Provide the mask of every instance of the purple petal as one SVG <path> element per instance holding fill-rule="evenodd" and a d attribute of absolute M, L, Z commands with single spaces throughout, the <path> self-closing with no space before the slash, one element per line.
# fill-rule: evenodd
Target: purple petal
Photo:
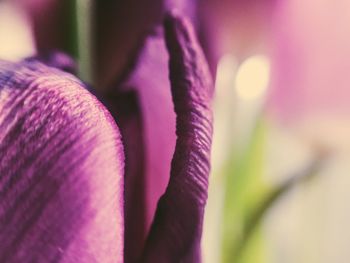
<path fill-rule="evenodd" d="M 166 42 L 170 55 L 170 71 L 171 89 L 177 117 L 176 122 L 176 130 L 177 138 L 175 151 L 171 167 L 171 177 L 166 191 L 159 202 L 153 225 L 146 245 L 143 262 L 200 262 L 200 242 L 202 230 L 203 216 L 207 197 L 208 179 L 210 168 L 210 155 L 212 131 L 212 114 L 210 104 L 210 96 L 212 85 L 207 63 L 195 37 L 195 33 L 189 22 L 185 19 L 174 13 L 167 16 L 165 23 L 166 35 Z"/>
<path fill-rule="evenodd" d="M 153 27 L 161 21 L 164 0 L 152 0 L 148 1 L 128 0 L 123 0 L 119 1 L 96 1 L 96 23 L 97 33 L 96 42 L 97 64 L 96 68 L 97 72 L 98 83 L 103 86 L 110 84 L 113 79 L 123 71 L 135 50 L 139 48 L 139 44 L 142 38 L 149 29 Z"/>
<path fill-rule="evenodd" d="M 140 43 L 145 35 L 151 30 L 162 22 L 162 18 L 166 10 L 176 8 L 185 13 L 195 20 L 198 0 L 193 0 L 189 1 L 183 0 L 150 0 L 146 1 L 132 0 L 122 0 L 118 1 L 95 1 L 96 11 L 96 54 L 98 54 L 96 58 L 97 81 L 101 87 L 105 87 L 106 85 L 110 84 L 113 79 L 121 74 L 130 61 L 130 57 L 135 53 L 135 50 L 140 50 Z"/>
<path fill-rule="evenodd" d="M 168 56 L 162 35 L 155 35 L 147 38 L 132 68 L 123 81 L 115 86 L 106 96 L 113 112 L 121 129 L 125 146 L 126 159 L 125 188 L 125 262 L 134 262 L 139 258 L 143 248 L 145 238 L 153 218 L 158 200 L 164 192 L 169 179 L 171 159 L 175 145 L 175 115 L 172 105 L 168 72 Z"/>
<path fill-rule="evenodd" d="M 46 65 L 52 67 L 57 68 L 63 71 L 76 75 L 77 73 L 77 65 L 73 59 L 71 57 L 64 53 L 60 51 L 45 51 L 35 56 L 25 59 L 26 62 L 35 61 L 41 62 Z"/>
<path fill-rule="evenodd" d="M 124 245 L 125 249 L 124 254 L 125 262 L 135 262 L 141 252 L 145 236 L 145 220 L 146 206 L 145 195 L 146 191 L 145 186 L 145 157 L 144 128 L 142 120 L 142 116 L 139 105 L 139 99 L 135 91 L 127 91 L 116 94 L 110 94 L 107 101 L 111 102 L 110 109 L 115 115 L 123 137 L 125 153 L 125 165 L 124 194 L 125 203 L 124 204 L 125 213 L 124 218 L 125 226 Z"/>
<path fill-rule="evenodd" d="M 110 115 L 97 99 L 86 90 L 81 82 L 71 75 L 49 67 L 37 61 L 32 60 L 16 64 L 0 62 L 0 239 L 0 262 L 123 262 L 123 205 L 122 201 L 123 189 L 123 155 L 119 132 Z"/>

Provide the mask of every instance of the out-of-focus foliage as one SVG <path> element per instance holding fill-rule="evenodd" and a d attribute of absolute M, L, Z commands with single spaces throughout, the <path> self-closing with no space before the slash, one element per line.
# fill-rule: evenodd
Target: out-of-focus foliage
<path fill-rule="evenodd" d="M 233 151 L 229 162 L 223 172 L 226 178 L 225 201 L 223 223 L 223 242 L 222 246 L 223 256 L 223 262 L 240 262 L 244 263 L 252 262 L 263 263 L 263 243 L 259 234 L 259 230 L 253 234 L 254 238 L 251 240 L 246 240 L 247 236 L 247 218 L 251 212 L 252 208 L 256 206 L 261 199 L 267 188 L 262 179 L 264 160 L 264 145 L 266 128 L 263 119 L 258 119 L 252 135 L 252 138 L 246 146 L 243 153 Z"/>

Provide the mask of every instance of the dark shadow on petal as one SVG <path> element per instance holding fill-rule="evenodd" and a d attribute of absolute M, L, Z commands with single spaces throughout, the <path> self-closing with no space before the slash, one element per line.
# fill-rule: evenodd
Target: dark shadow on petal
<path fill-rule="evenodd" d="M 126 178 L 136 178 L 129 179 L 143 184 L 143 191 L 135 191 L 127 187 L 134 187 L 128 184 L 125 191 L 137 195 L 129 200 L 130 204 L 125 213 L 127 219 L 129 213 L 133 215 L 140 202 L 144 205 L 142 217 L 133 218 L 133 222 L 127 223 L 125 236 L 126 240 L 125 252 L 126 262 L 134 262 L 139 258 L 143 248 L 145 237 L 149 229 L 159 197 L 164 193 L 170 174 L 170 165 L 175 143 L 175 115 L 173 109 L 170 91 L 167 62 L 168 56 L 165 45 L 162 31 L 157 28 L 144 41 L 142 47 L 137 53 L 135 59 L 125 71 L 123 78 L 110 88 L 104 97 L 110 106 L 110 109 L 122 130 L 128 130 L 128 134 L 123 135 L 124 145 L 133 145 L 135 140 L 141 142 L 135 151 L 126 149 L 126 159 L 132 160 L 130 166 L 142 166 L 141 170 L 134 168 L 138 173 L 130 174 L 126 171 Z M 130 98 L 127 98 L 131 93 L 135 97 L 137 104 L 131 103 L 129 107 L 134 107 L 133 112 L 139 116 L 131 118 L 139 121 L 140 125 L 133 125 L 133 129 L 124 127 L 125 123 L 118 120 L 118 110 L 113 108 L 122 103 L 128 103 Z M 143 227 L 142 233 L 129 230 L 128 225 L 136 224 Z M 144 151 L 141 155 L 139 151 Z M 126 102 L 121 101 L 125 98 Z"/>
<path fill-rule="evenodd" d="M 107 105 L 114 116 L 121 130 L 125 152 L 125 167 L 124 188 L 125 212 L 124 216 L 125 220 L 124 251 L 125 262 L 135 262 L 142 249 L 145 236 L 145 212 L 146 207 L 145 190 L 145 155 L 144 130 L 142 116 L 140 109 L 139 97 L 136 90 L 129 90 L 125 91 L 118 91 L 109 93 L 106 97 L 106 101 Z"/>
<path fill-rule="evenodd" d="M 77 74 L 77 65 L 74 60 L 73 58 L 72 58 L 67 54 L 63 52 L 59 51 L 47 51 L 45 52 L 41 52 L 38 54 L 32 57 L 27 58 L 24 60 L 28 62 L 35 61 L 39 61 L 43 63 L 48 66 L 60 69 L 61 70 L 72 74 L 75 75 Z"/>

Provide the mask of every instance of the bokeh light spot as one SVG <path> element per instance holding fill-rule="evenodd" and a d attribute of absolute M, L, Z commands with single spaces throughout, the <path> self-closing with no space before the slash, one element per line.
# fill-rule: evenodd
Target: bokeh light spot
<path fill-rule="evenodd" d="M 270 73 L 270 64 L 269 59 L 265 56 L 261 55 L 257 55 L 249 58 L 242 63 L 238 70 L 236 80 L 236 91 L 239 98 L 246 100 L 251 100 L 256 99 L 262 96 L 265 92 L 267 88 L 269 83 Z"/>

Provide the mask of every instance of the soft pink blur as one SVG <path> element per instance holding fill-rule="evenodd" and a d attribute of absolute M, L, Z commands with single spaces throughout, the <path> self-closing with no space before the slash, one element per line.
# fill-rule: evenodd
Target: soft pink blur
<path fill-rule="evenodd" d="M 279 119 L 290 121 L 312 117 L 329 116 L 343 116 L 349 113 L 350 87 L 350 26 L 350 2 L 345 0 L 338 1 L 312 0 L 306 1 L 298 0 L 280 1 L 276 12 L 273 25 L 273 43 L 271 47 L 273 63 L 273 78 L 270 95 L 269 108 Z"/>
<path fill-rule="evenodd" d="M 201 7 L 202 21 L 208 45 L 207 49 L 213 68 L 224 54 L 230 53 L 237 57 L 239 62 L 252 55 L 264 53 L 271 59 L 271 77 L 267 105 L 268 114 L 276 117 L 278 121 L 285 123 L 309 119 L 315 117 L 321 118 L 334 116 L 343 118 L 349 111 L 350 88 L 349 90 L 350 77 L 349 73 L 350 66 L 350 2 L 345 0 L 338 1 L 314 0 L 305 1 L 301 0 L 269 1 L 224 1 L 206 0 Z"/>

